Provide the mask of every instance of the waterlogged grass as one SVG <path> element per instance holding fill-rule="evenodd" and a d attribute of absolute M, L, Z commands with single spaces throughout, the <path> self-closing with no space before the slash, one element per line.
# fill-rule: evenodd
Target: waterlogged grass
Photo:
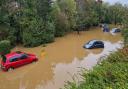
<path fill-rule="evenodd" d="M 95 66 L 93 70 L 88 71 L 86 70 L 82 71 L 82 76 L 83 80 L 80 84 L 73 82 L 69 82 L 66 84 L 64 89 L 128 89 L 128 48 L 126 47 L 122 49 L 117 52 L 111 54 L 106 60 L 102 61 L 99 65 Z"/>

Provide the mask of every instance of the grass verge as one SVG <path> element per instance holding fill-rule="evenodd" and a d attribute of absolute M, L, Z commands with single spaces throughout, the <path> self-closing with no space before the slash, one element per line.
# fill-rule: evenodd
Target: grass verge
<path fill-rule="evenodd" d="M 79 84 L 74 82 L 69 82 L 65 85 L 64 89 L 128 89 L 128 47 L 124 47 L 124 48 L 119 50 L 119 51 L 113 53 L 108 56 L 107 59 L 106 59 L 99 64 L 94 67 L 93 70 L 92 70 L 86 71 L 88 70 L 82 71 L 82 75 L 83 81 L 80 83 Z"/>

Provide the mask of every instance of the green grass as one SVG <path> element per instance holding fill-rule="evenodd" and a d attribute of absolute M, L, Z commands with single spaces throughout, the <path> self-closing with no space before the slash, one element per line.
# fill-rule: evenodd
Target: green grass
<path fill-rule="evenodd" d="M 126 47 L 122 49 L 117 52 L 113 53 L 105 60 L 101 62 L 101 63 L 94 67 L 94 69 L 89 71 L 86 70 L 82 71 L 82 75 L 83 81 L 79 84 L 78 84 L 74 82 L 69 82 L 65 85 L 64 89 L 128 89 L 128 48 Z"/>
<path fill-rule="evenodd" d="M 128 28 L 127 28 L 123 30 L 122 32 L 123 38 L 124 36 L 124 43 L 128 45 Z"/>

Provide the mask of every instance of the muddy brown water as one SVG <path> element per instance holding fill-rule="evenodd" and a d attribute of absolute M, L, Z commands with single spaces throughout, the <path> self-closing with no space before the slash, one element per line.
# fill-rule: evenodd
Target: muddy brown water
<path fill-rule="evenodd" d="M 36 63 L 29 64 L 19 68 L 16 68 L 15 70 L 8 72 L 6 72 L 0 71 L 0 89 L 58 89 L 63 87 L 65 83 L 65 81 L 72 81 L 74 77 L 77 81 L 78 80 L 80 79 L 80 75 L 79 77 L 78 74 L 82 68 L 80 67 L 89 69 L 96 65 L 99 58 L 105 55 L 107 55 L 112 51 L 116 51 L 117 48 L 121 48 L 122 47 L 121 42 L 122 39 L 121 34 L 111 35 L 113 34 L 107 33 L 103 33 L 100 28 L 94 28 L 89 31 L 83 32 L 81 32 L 78 36 L 76 32 L 75 32 L 68 34 L 65 36 L 60 38 L 56 38 L 55 42 L 47 45 L 46 47 L 41 46 L 32 48 L 25 48 L 21 46 L 18 46 L 11 50 L 14 51 L 21 51 L 31 53 L 33 53 L 37 55 L 39 59 L 40 60 Z M 98 49 L 88 50 L 83 48 L 82 46 L 87 42 L 92 39 L 96 39 L 103 40 L 105 44 L 105 48 L 103 49 Z M 74 76 L 78 75 L 75 78 Z"/>

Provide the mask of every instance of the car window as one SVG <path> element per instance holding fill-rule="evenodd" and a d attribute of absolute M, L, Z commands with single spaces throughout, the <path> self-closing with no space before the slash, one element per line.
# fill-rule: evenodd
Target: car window
<path fill-rule="evenodd" d="M 26 59 L 28 57 L 27 54 L 22 54 L 20 58 L 21 59 Z"/>
<path fill-rule="evenodd" d="M 92 42 L 91 40 L 88 44 L 92 45 L 92 44 L 96 42 L 92 40 Z"/>
<path fill-rule="evenodd" d="M 100 41 L 97 43 L 102 44 L 102 42 Z"/>
<path fill-rule="evenodd" d="M 11 57 L 10 62 L 13 62 L 18 61 L 18 58 L 12 58 Z"/>
<path fill-rule="evenodd" d="M 95 42 L 94 45 L 97 45 L 99 43 Z"/>
<path fill-rule="evenodd" d="M 10 62 L 18 61 L 19 58 L 20 60 L 21 55 L 18 55 L 14 56 L 10 58 Z"/>
<path fill-rule="evenodd" d="M 115 32 L 115 29 L 113 29 L 112 32 Z"/>
<path fill-rule="evenodd" d="M 98 41 L 96 42 L 94 43 L 96 44 L 100 44 L 102 43 Z"/>

